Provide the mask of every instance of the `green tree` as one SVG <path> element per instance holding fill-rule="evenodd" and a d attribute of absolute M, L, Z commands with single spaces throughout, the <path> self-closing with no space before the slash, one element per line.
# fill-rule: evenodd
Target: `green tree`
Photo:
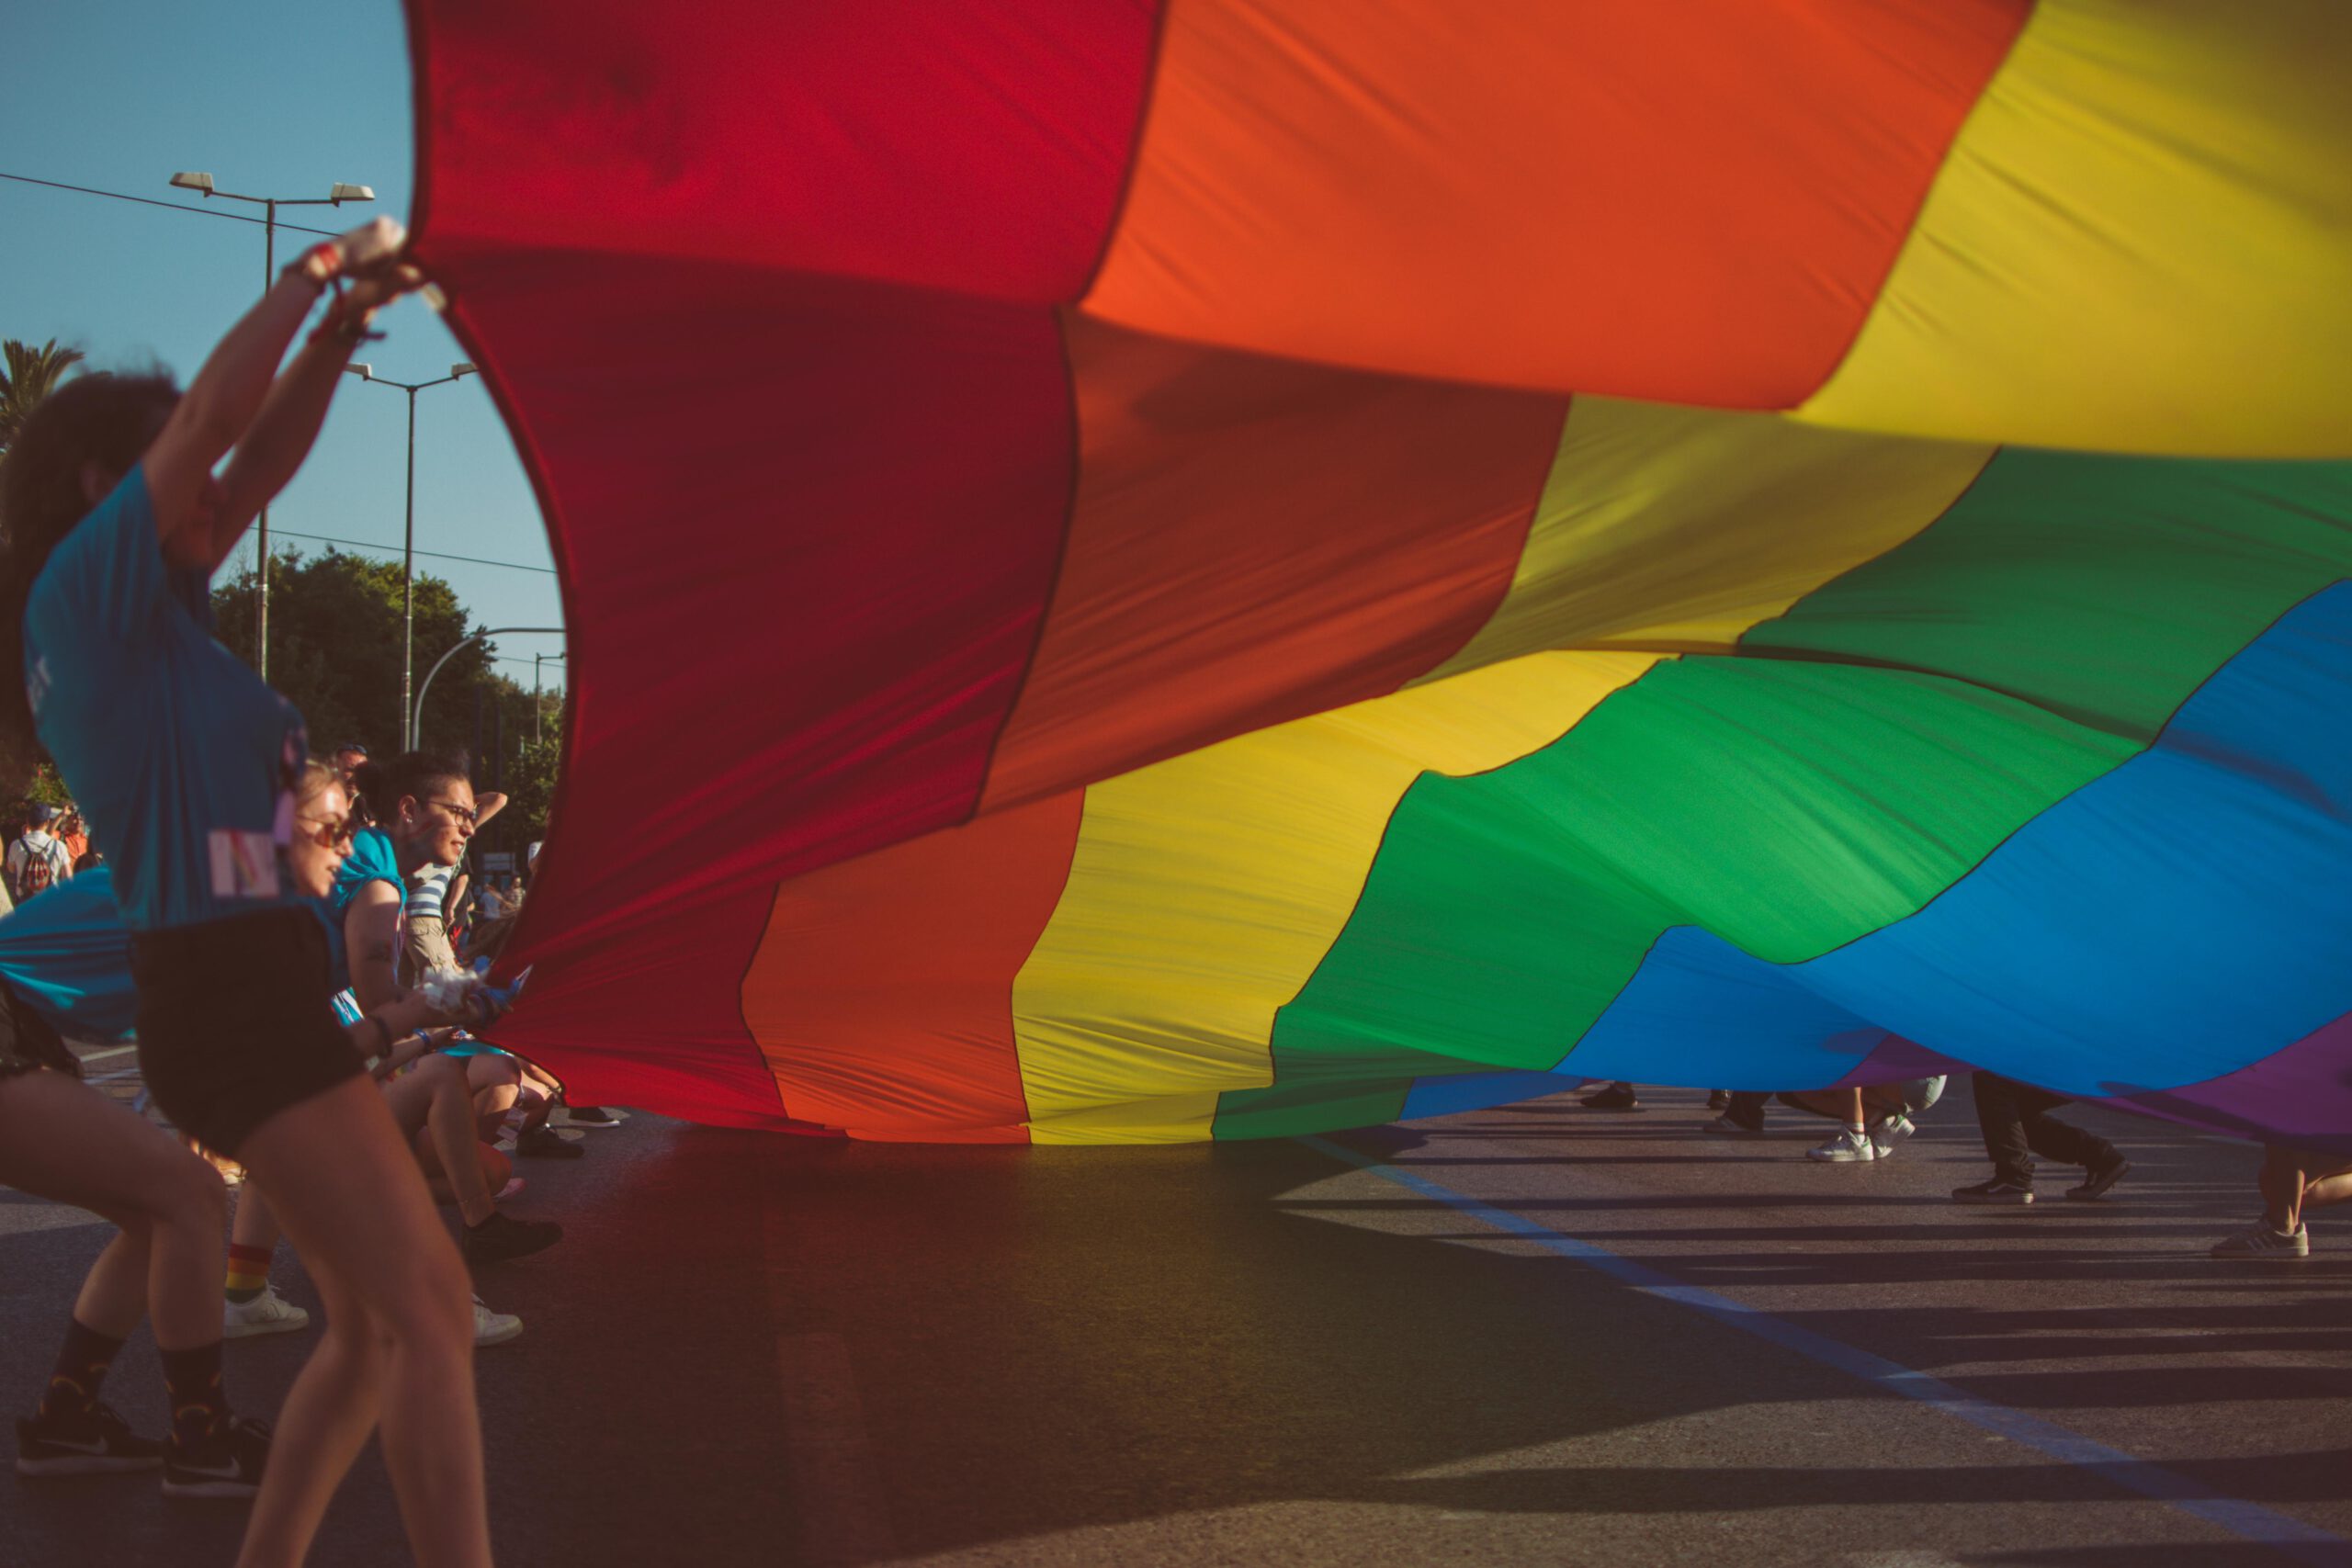
<path fill-rule="evenodd" d="M 60 348 L 53 338 L 37 349 L 16 339 L 0 340 L 0 356 L 5 356 L 5 374 L 0 374 L 0 452 L 5 452 L 28 415 L 85 356 L 80 349 Z"/>
<path fill-rule="evenodd" d="M 272 682 L 302 711 L 320 750 L 356 740 L 380 755 L 402 750 L 406 727 L 401 717 L 401 572 L 398 564 L 331 550 L 311 558 L 290 550 L 275 558 L 272 572 L 269 660 Z M 458 652 L 441 671 L 428 695 L 424 727 L 428 743 L 446 748 L 462 748 L 472 728 L 471 686 L 489 676 L 493 648 L 478 643 Z M 414 580 L 414 677 L 419 685 L 440 656 L 479 630 L 446 580 L 422 573 Z M 254 646 L 254 576 L 249 569 L 214 590 L 215 629 L 221 641 L 243 655 Z"/>
<path fill-rule="evenodd" d="M 354 740 L 384 757 L 404 749 L 406 727 L 401 713 L 401 582 L 400 565 L 331 550 L 312 558 L 291 550 L 275 557 L 271 576 L 270 667 L 272 682 L 302 713 L 320 752 Z M 496 671 L 494 642 L 464 646 L 442 667 L 426 694 L 421 737 L 426 749 L 466 757 L 479 789 L 503 788 L 515 800 L 485 834 L 485 848 L 514 849 L 543 833 L 560 750 L 560 724 L 548 724 L 547 742 L 533 747 L 533 694 Z M 481 629 L 445 579 L 421 573 L 414 581 L 413 680 L 420 688 L 442 655 Z M 254 580 L 249 569 L 214 590 L 216 629 L 220 640 L 244 657 L 254 645 Z"/>

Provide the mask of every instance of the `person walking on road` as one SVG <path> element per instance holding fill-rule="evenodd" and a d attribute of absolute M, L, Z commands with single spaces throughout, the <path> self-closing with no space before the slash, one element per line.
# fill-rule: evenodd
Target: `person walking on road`
<path fill-rule="evenodd" d="M 2129 1160 L 2108 1140 L 2050 1116 L 2051 1110 L 2068 1103 L 2070 1098 L 1982 1069 L 1973 1074 L 1973 1091 L 1981 1134 L 1996 1170 L 1991 1179 L 1952 1190 L 1953 1200 L 1965 1204 L 2029 1205 L 2034 1201 L 2034 1156 L 2086 1169 L 2086 1179 L 2064 1193 L 2072 1201 L 2102 1199 L 2132 1168 Z"/>

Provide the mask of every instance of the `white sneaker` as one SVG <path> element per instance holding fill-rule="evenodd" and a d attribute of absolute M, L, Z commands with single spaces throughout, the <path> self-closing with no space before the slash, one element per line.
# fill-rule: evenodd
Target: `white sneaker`
<path fill-rule="evenodd" d="M 266 1286 L 260 1294 L 244 1303 L 223 1300 L 223 1333 L 225 1339 L 266 1334 L 300 1331 L 307 1326 L 311 1318 L 308 1311 L 287 1302 L 276 1294 L 273 1287 Z"/>
<path fill-rule="evenodd" d="M 475 1325 L 475 1344 L 478 1348 L 503 1344 L 519 1337 L 523 1330 L 523 1322 L 518 1315 L 497 1313 L 489 1308 L 478 1295 L 472 1301 Z"/>
<path fill-rule="evenodd" d="M 1844 1163 L 1870 1161 L 1881 1156 L 1880 1150 L 1869 1133 L 1842 1127 L 1838 1134 L 1824 1145 L 1807 1151 L 1808 1157 L 1819 1161 Z"/>
<path fill-rule="evenodd" d="M 1869 1134 L 1877 1158 L 1891 1157 L 1901 1142 L 1914 1134 L 1917 1130 L 1916 1124 L 1903 1112 L 1898 1111 L 1883 1118 L 1870 1127 Z"/>

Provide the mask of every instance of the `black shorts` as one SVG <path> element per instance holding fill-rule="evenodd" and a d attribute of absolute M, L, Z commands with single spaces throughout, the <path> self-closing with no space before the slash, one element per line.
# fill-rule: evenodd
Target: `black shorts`
<path fill-rule="evenodd" d="M 0 981 L 0 1078 L 47 1067 L 78 1078 L 80 1065 L 52 1026 L 14 988 Z"/>
<path fill-rule="evenodd" d="M 234 1156 L 249 1134 L 276 1113 L 362 1074 L 362 1066 L 329 1001 L 329 959 L 325 929 L 306 908 L 285 908 L 177 929 L 133 934 L 131 944 L 140 1063 L 153 1100 L 175 1125 L 216 1153 Z"/>

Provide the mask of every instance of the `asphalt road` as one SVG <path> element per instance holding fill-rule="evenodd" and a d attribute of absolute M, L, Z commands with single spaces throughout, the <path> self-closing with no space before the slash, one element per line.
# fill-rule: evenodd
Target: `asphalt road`
<path fill-rule="evenodd" d="M 1629 1116 L 1555 1100 L 1319 1142 L 1120 1150 L 824 1146 L 639 1118 L 589 1135 L 585 1160 L 526 1164 L 520 1212 L 565 1221 L 561 1247 L 480 1275 L 483 1295 L 527 1320 L 524 1337 L 480 1356 L 499 1559 L 507 1564 L 1588 1563 L 2067 1564 L 2086 1568 L 2214 1568 L 2352 1560 L 2352 1211 L 2320 1217 L 2303 1266 L 2217 1265 L 2203 1248 L 2252 1215 L 2252 1148 L 2103 1113 L 2077 1112 L 2127 1147 L 2138 1168 L 2107 1204 L 1959 1209 L 1946 1192 L 1985 1173 L 1963 1090 L 1892 1162 L 1824 1168 L 1801 1157 L 1817 1123 L 1757 1143 L 1699 1137 L 1699 1095 L 1667 1090 Z M 227 1564 L 235 1553 L 237 1506 L 164 1505 L 146 1476 L 39 1483 L 0 1477 L 0 1564 Z M 0 1407 L 32 1405 L 78 1277 L 107 1233 L 88 1217 L 0 1190 Z M 358 1567 L 407 1562 L 383 1466 L 371 1451 L 338 1498 L 312 1562 Z M 229 1372 L 241 1406 L 272 1409 L 307 1350 L 309 1334 L 232 1342 Z M 107 1393 L 138 1424 L 161 1425 L 160 1384 L 144 1338 L 127 1349 Z M 280 1291 L 316 1307 L 297 1264 L 280 1259 Z"/>

